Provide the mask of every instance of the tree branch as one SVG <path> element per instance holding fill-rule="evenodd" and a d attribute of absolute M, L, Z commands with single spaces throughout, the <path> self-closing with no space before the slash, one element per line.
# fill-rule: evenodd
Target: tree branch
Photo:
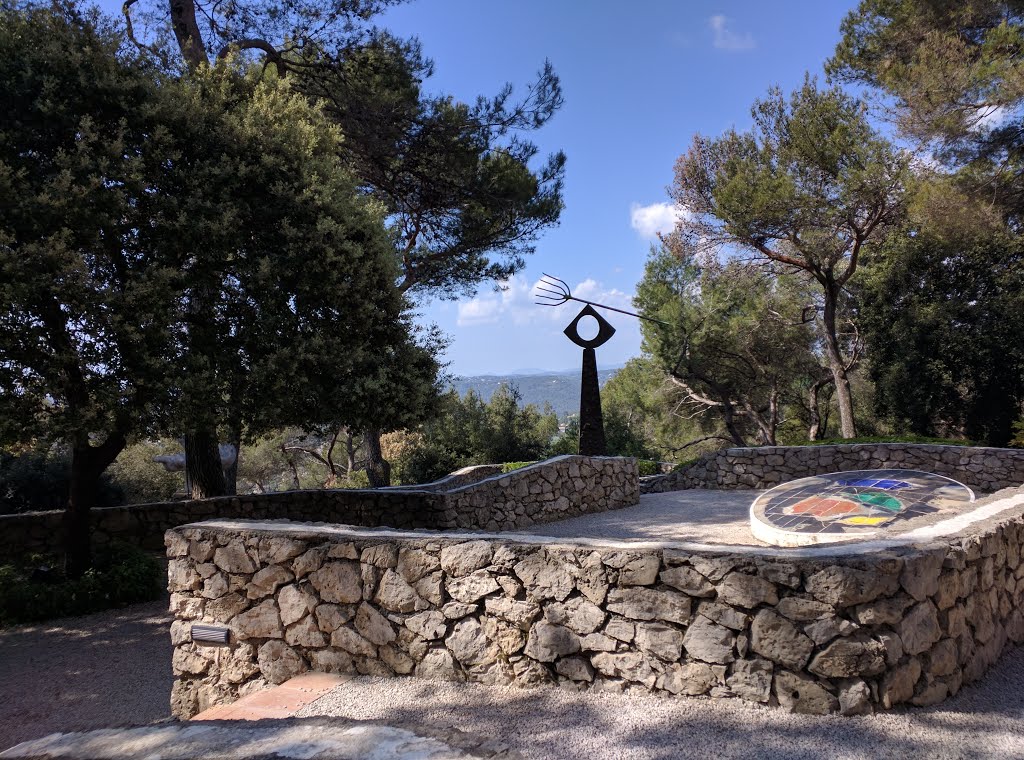
<path fill-rule="evenodd" d="M 274 63 L 280 72 L 284 71 L 286 67 L 285 62 L 279 50 L 273 45 L 265 40 L 257 38 L 248 38 L 234 41 L 223 46 L 216 56 L 218 61 L 223 60 L 232 53 L 250 49 L 260 50 L 266 54 L 268 61 Z"/>
<path fill-rule="evenodd" d="M 122 13 L 124 17 L 126 26 L 126 32 L 129 39 L 135 46 L 142 50 L 157 56 L 161 53 L 155 45 L 147 45 L 136 38 L 130 11 L 131 6 L 139 0 L 126 0 L 122 6 Z"/>

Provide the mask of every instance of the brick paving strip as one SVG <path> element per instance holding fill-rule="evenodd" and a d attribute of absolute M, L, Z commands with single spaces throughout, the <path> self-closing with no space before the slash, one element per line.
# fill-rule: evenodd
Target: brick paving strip
<path fill-rule="evenodd" d="M 194 716 L 191 721 L 244 720 L 279 719 L 291 717 L 304 708 L 337 687 L 352 679 L 352 675 L 336 675 L 312 672 L 297 676 L 280 685 L 249 694 L 230 704 L 214 706 Z"/>

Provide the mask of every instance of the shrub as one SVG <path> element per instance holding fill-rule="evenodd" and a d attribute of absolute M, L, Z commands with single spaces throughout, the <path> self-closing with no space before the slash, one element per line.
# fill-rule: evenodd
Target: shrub
<path fill-rule="evenodd" d="M 689 459 L 682 461 L 678 463 L 672 468 L 672 472 L 678 472 L 686 469 L 700 460 L 700 457 L 694 457 Z"/>
<path fill-rule="evenodd" d="M 153 461 L 153 456 L 180 452 L 180 445 L 174 441 L 142 441 L 126 447 L 108 469 L 106 475 L 116 487 L 120 489 L 124 496 L 124 503 L 135 504 L 170 501 L 178 491 L 184 488 L 184 479 L 181 473 L 169 472 L 161 465 Z"/>
<path fill-rule="evenodd" d="M 536 463 L 536 461 L 522 461 L 520 462 L 507 462 L 502 464 L 502 473 L 508 473 Z"/>
<path fill-rule="evenodd" d="M 1013 424 L 1013 437 L 1009 443 L 1009 447 L 1020 448 L 1024 448 L 1024 418 L 1022 418 Z"/>
<path fill-rule="evenodd" d="M 0 565 L 0 627 L 67 616 L 80 615 L 160 598 L 164 592 L 165 574 L 160 562 L 153 556 L 135 547 L 119 544 L 110 544 L 97 551 L 94 567 L 76 580 L 65 579 L 54 558 L 35 555 L 16 563 Z"/>
<path fill-rule="evenodd" d="M 29 451 L 17 454 L 0 451 L 0 515 L 31 511 L 60 510 L 67 506 L 70 465 L 70 459 L 66 452 L 54 449 L 47 451 Z M 120 489 L 112 483 L 109 476 L 105 474 L 101 479 L 97 507 L 115 506 L 123 503 L 123 496 Z"/>
<path fill-rule="evenodd" d="M 638 459 L 639 475 L 642 476 L 650 476 L 660 474 L 660 465 L 658 462 L 646 459 Z"/>
<path fill-rule="evenodd" d="M 364 470 L 355 470 L 347 477 L 340 478 L 334 487 L 340 489 L 366 489 L 370 488 L 368 473 Z"/>

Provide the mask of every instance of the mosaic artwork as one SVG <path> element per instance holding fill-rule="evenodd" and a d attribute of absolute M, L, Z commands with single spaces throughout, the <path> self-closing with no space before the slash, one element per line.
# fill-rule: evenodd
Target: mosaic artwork
<path fill-rule="evenodd" d="M 761 535 L 758 522 L 772 531 L 805 534 L 840 534 L 844 537 L 869 537 L 882 532 L 910 530 L 916 523 L 932 521 L 916 519 L 958 513 L 975 499 L 970 488 L 954 480 L 933 474 L 908 470 L 869 470 L 827 474 L 795 480 L 776 487 L 759 496 L 751 506 L 751 517 L 755 535 Z"/>

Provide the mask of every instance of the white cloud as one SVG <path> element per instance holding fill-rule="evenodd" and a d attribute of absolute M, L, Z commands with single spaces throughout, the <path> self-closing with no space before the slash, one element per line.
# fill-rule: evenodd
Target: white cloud
<path fill-rule="evenodd" d="M 632 228 L 643 238 L 652 240 L 656 239 L 658 234 L 671 232 L 675 226 L 677 220 L 686 216 L 685 210 L 669 203 L 662 202 L 645 206 L 635 203 L 631 205 L 630 218 Z"/>
<path fill-rule="evenodd" d="M 972 131 L 979 132 L 986 132 L 998 128 L 1011 118 L 1012 113 L 1011 109 L 1001 106 L 991 106 L 984 110 L 979 116 L 972 126 Z"/>
<path fill-rule="evenodd" d="M 730 28 L 730 21 L 726 16 L 718 14 L 709 18 L 708 23 L 713 32 L 713 44 L 716 49 L 735 51 L 752 49 L 756 47 L 756 43 L 751 33 L 747 32 L 741 34 L 734 31 Z"/>
<path fill-rule="evenodd" d="M 504 290 L 479 296 L 457 304 L 457 326 L 466 327 L 493 324 L 501 322 L 517 325 L 541 324 L 568 320 L 566 310 L 561 307 L 545 307 L 535 304 L 535 290 L 540 281 L 531 282 L 519 276 L 514 276 L 503 284 Z M 620 308 L 631 309 L 632 296 L 615 288 L 607 289 L 595 280 L 589 278 L 570 287 L 572 294 L 577 297 Z M 569 320 L 582 305 L 571 301 Z"/>
<path fill-rule="evenodd" d="M 467 302 L 458 303 L 458 310 L 457 323 L 461 326 L 488 324 L 497 322 L 500 304 L 496 299 L 476 297 Z"/>

